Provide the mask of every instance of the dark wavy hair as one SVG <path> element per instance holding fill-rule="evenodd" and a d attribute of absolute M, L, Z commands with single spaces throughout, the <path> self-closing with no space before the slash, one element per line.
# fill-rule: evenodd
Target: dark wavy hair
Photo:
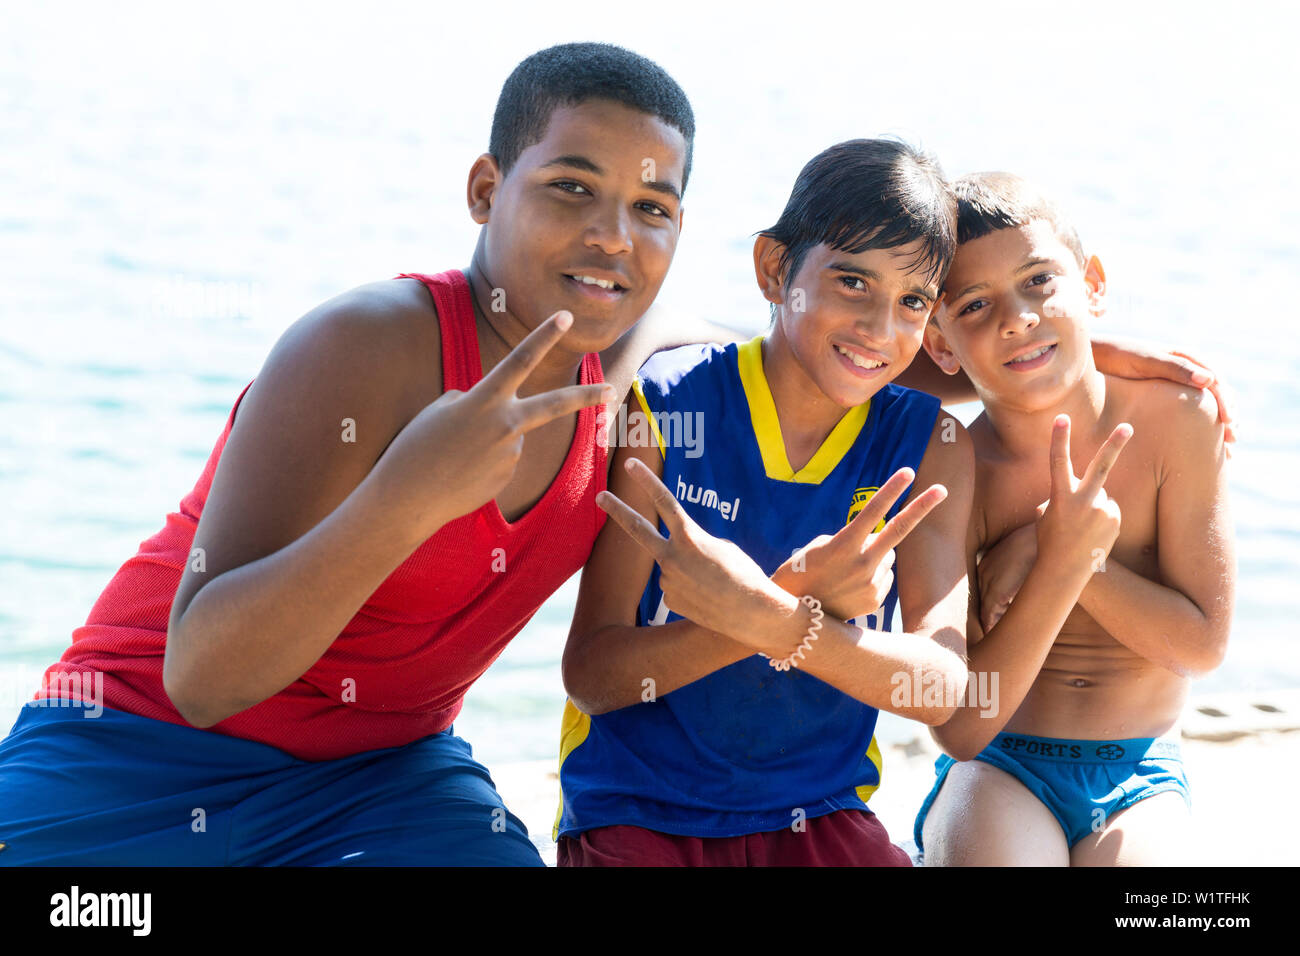
<path fill-rule="evenodd" d="M 796 274 L 808 252 L 821 243 L 851 254 L 921 242 L 921 253 L 908 269 L 923 271 L 925 278 L 942 284 L 956 250 L 955 202 L 936 158 L 904 142 L 890 139 L 857 139 L 834 145 L 810 160 L 802 169 L 783 212 L 775 226 L 760 232 L 784 245 L 780 263 L 784 283 Z"/>
<path fill-rule="evenodd" d="M 997 230 L 1022 226 L 1036 220 L 1046 220 L 1061 241 L 1073 253 L 1081 268 L 1085 268 L 1087 260 L 1076 230 L 1057 206 L 1028 181 L 1011 173 L 995 171 L 969 174 L 958 179 L 951 185 L 957 200 L 957 232 L 959 244 L 977 239 Z"/>

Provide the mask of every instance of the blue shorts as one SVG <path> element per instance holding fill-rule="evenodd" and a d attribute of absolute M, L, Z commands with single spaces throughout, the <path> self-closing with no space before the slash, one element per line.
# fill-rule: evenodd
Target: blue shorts
<path fill-rule="evenodd" d="M 975 758 L 1009 773 L 1033 793 L 1055 816 L 1071 847 L 1091 833 L 1110 816 L 1150 796 L 1169 791 L 1179 792 L 1190 807 L 1190 793 L 1178 744 L 1168 739 L 1135 739 L 1104 741 L 1043 738 L 1002 732 Z M 942 754 L 935 763 L 937 780 L 922 805 L 914 825 L 914 841 L 923 853 L 922 832 L 924 821 L 955 759 Z"/>
<path fill-rule="evenodd" d="M 506 810 L 486 769 L 472 759 L 470 746 L 449 730 L 404 745 L 321 762 L 306 762 L 265 744 L 105 708 L 93 718 L 83 708 L 26 705 L 0 751 L 0 866 L 25 865 L 189 866 L 464 865 L 544 865 L 522 822 Z"/>

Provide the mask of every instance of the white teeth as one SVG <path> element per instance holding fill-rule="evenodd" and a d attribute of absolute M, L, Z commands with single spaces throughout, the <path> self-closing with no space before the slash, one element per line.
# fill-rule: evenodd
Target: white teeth
<path fill-rule="evenodd" d="M 1046 345 L 1032 352 L 1013 360 L 1009 364 L 1014 364 L 1029 361 L 1038 357 L 1046 353 L 1052 346 Z"/>
<path fill-rule="evenodd" d="M 602 288 L 613 290 L 615 286 L 614 282 L 607 280 L 602 280 L 586 276 L 571 276 L 576 280 L 589 285 L 596 285 Z"/>
<path fill-rule="evenodd" d="M 879 368 L 886 364 L 884 361 L 874 361 L 868 360 L 837 345 L 835 345 L 836 350 L 850 359 L 856 365 L 863 368 L 870 369 Z"/>

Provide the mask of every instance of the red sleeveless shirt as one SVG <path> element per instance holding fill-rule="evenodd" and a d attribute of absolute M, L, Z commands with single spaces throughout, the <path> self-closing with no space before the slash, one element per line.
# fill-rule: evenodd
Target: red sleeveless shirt
<path fill-rule="evenodd" d="M 447 524 L 420 545 L 368 598 L 317 663 L 290 686 L 270 698 L 208 729 L 272 745 L 304 760 L 324 760 L 404 744 L 446 729 L 460 711 L 464 694 L 536 612 L 545 599 L 585 563 L 606 516 L 593 501 L 606 482 L 607 451 L 597 439 L 599 406 L 581 409 L 569 452 L 556 478 L 540 500 L 514 523 L 506 522 L 495 500 Z M 218 462 L 248 383 L 237 400 L 197 483 L 158 533 L 148 539 L 111 579 L 59 663 L 50 667 L 37 697 L 81 697 L 75 690 L 103 674 L 103 706 L 186 725 L 163 690 L 162 673 L 169 615 Z M 433 295 L 441 331 L 444 389 L 469 389 L 482 375 L 470 289 L 462 273 L 453 270 L 439 275 L 401 274 L 422 281 Z M 579 384 L 603 382 L 599 355 L 590 352 L 582 360 Z"/>

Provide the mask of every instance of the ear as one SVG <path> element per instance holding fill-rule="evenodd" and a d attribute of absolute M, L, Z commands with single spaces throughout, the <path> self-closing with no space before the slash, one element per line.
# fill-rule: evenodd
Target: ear
<path fill-rule="evenodd" d="M 1094 255 L 1089 260 L 1086 267 L 1084 278 L 1089 291 L 1089 305 L 1091 313 L 1095 316 L 1100 316 L 1105 312 L 1106 306 L 1105 300 L 1106 282 L 1104 270 L 1098 258 Z"/>
<path fill-rule="evenodd" d="M 939 327 L 938 312 L 937 308 L 925 327 L 923 345 L 935 365 L 948 375 L 955 375 L 961 370 L 961 366 L 946 337 Z"/>
<path fill-rule="evenodd" d="M 753 253 L 756 278 L 761 292 L 770 303 L 780 305 L 784 303 L 782 289 L 780 259 L 786 248 L 783 244 L 769 236 L 759 235 L 755 241 Z"/>
<path fill-rule="evenodd" d="M 467 200 L 471 218 L 480 225 L 488 223 L 494 192 L 503 178 L 497 160 L 491 154 L 485 153 L 476 159 L 470 170 L 467 186 Z"/>

